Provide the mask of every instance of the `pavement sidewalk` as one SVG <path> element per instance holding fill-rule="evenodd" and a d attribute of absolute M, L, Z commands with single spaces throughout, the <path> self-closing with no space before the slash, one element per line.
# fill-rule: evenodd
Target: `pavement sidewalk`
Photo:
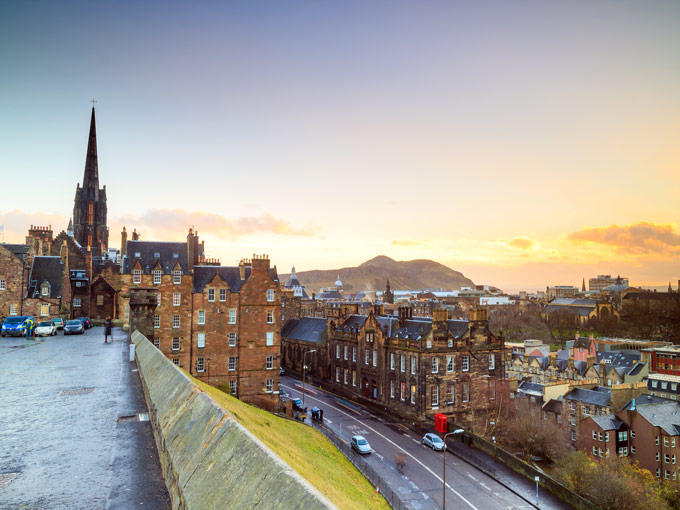
<path fill-rule="evenodd" d="M 0 338 L 0 488 L 0 509 L 124 509 L 137 508 L 165 510 L 170 507 L 150 423 L 144 420 L 147 409 L 135 362 L 130 362 L 127 335 L 116 327 L 113 332 L 114 343 L 104 344 L 103 327 L 89 329 L 82 335 L 64 336 L 61 331 L 58 336 L 36 339 Z"/>

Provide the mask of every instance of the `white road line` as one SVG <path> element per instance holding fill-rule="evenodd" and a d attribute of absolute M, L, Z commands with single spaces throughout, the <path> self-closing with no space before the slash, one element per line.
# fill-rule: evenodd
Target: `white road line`
<path fill-rule="evenodd" d="M 375 454 L 381 461 L 384 460 L 384 457 L 376 452 Z"/>
<path fill-rule="evenodd" d="M 330 424 L 334 423 L 330 420 L 326 418 L 325 421 Z"/>
<path fill-rule="evenodd" d="M 443 483 L 443 479 L 440 477 L 418 459 L 408 452 L 402 449 L 400 446 L 365 423 L 361 422 L 354 417 L 342 410 L 332 405 L 322 401 L 314 397 L 308 396 L 307 399 L 315 400 L 342 413 L 352 419 L 360 423 L 365 427 L 384 439 L 385 440 L 410 457 L 419 464 L 440 482 Z M 480 510 L 447 483 L 446 482 L 447 487 L 470 507 L 474 510 Z M 428 499 L 427 494 L 423 493 L 425 499 Z M 281 385 L 290 389 L 295 389 L 288 386 Z"/>
<path fill-rule="evenodd" d="M 417 444 L 421 444 L 420 443 L 417 439 L 411 438 L 411 440 Z"/>
<path fill-rule="evenodd" d="M 477 480 L 472 474 L 468 473 L 466 473 L 468 477 L 469 477 L 474 480 L 477 481 Z"/>

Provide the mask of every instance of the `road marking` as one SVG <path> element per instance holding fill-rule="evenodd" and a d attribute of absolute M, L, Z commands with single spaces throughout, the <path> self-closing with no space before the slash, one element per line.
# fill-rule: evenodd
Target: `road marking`
<path fill-rule="evenodd" d="M 318 394 L 316 391 L 312 390 L 308 387 L 305 387 L 304 389 L 304 393 L 309 394 L 317 395 Z M 295 387 L 297 390 L 302 392 L 301 386 L 296 384 Z"/>
<path fill-rule="evenodd" d="M 375 453 L 375 457 L 376 455 L 381 461 L 385 459 L 384 458 L 381 454 Z"/>
<path fill-rule="evenodd" d="M 408 434 L 404 434 L 405 436 L 406 437 L 410 439 L 412 439 L 412 437 Z"/>
<path fill-rule="evenodd" d="M 443 479 L 436 474 L 428 467 L 410 453 L 404 450 L 396 443 L 368 425 L 358 420 L 340 409 L 313 397 L 309 397 L 310 399 L 315 400 L 344 414 L 350 418 L 355 420 L 394 446 L 412 459 L 420 465 L 441 483 L 443 483 Z M 447 482 L 446 487 L 448 488 L 471 508 L 474 510 L 480 510 L 457 491 L 451 487 Z M 425 499 L 429 499 L 428 495 L 423 493 Z M 289 387 L 287 388 L 294 389 Z"/>
<path fill-rule="evenodd" d="M 418 490 L 419 488 L 413 481 L 409 481 L 409 483 L 414 489 Z"/>
<path fill-rule="evenodd" d="M 466 473 L 468 477 L 469 477 L 474 480 L 477 481 L 477 480 L 472 474 L 468 473 Z"/>
<path fill-rule="evenodd" d="M 489 486 L 482 482 L 480 482 L 480 485 L 484 488 L 490 491 L 491 491 L 491 488 Z"/>
<path fill-rule="evenodd" d="M 330 424 L 334 423 L 330 420 L 326 418 L 327 419 L 323 419 L 328 423 Z"/>
<path fill-rule="evenodd" d="M 412 438 L 411 438 L 411 440 L 417 444 L 421 443 L 416 439 Z"/>

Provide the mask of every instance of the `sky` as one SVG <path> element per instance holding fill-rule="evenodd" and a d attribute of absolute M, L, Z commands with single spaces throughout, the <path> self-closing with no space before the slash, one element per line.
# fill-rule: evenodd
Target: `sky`
<path fill-rule="evenodd" d="M 460 271 L 476 282 L 514 291 L 542 289 L 547 285 L 576 285 L 601 273 L 628 276 L 632 285 L 677 285 L 680 269 L 680 2 L 670 1 L 348 1 L 315 1 L 235 2 L 0 2 L 0 172 L 2 176 L 0 219 L 6 242 L 22 242 L 30 224 L 51 224 L 55 232 L 65 229 L 72 211 L 76 184 L 82 182 L 91 104 L 96 99 L 100 184 L 107 186 L 110 246 L 119 246 L 121 227 L 139 230 L 142 240 L 183 240 L 192 225 L 205 242 L 207 254 L 230 266 L 253 254 L 267 253 L 280 272 L 351 267 L 380 254 L 399 260 L 432 259 Z"/>

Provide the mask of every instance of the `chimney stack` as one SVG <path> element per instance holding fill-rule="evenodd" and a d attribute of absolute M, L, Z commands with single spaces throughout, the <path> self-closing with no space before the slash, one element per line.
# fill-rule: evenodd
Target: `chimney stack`
<path fill-rule="evenodd" d="M 121 258 L 125 257 L 126 253 L 127 243 L 127 233 L 125 225 L 121 233 Z"/>
<path fill-rule="evenodd" d="M 60 256 L 63 263 L 67 266 L 68 266 L 68 248 L 66 240 L 62 240 L 62 245 L 60 248 Z"/>
<path fill-rule="evenodd" d="M 239 272 L 240 278 L 242 281 L 245 280 L 245 272 L 246 264 L 244 259 L 240 259 L 242 260 L 239 263 Z"/>

